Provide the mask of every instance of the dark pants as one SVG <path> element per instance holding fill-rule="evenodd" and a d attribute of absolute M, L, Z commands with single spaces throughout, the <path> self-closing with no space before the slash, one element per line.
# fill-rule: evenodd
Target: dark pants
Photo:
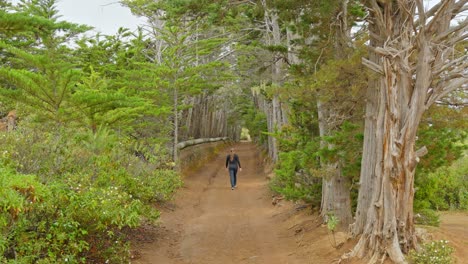
<path fill-rule="evenodd" d="M 229 168 L 229 173 L 230 177 L 231 187 L 235 187 L 237 182 L 237 170 L 238 172 L 237 168 Z"/>

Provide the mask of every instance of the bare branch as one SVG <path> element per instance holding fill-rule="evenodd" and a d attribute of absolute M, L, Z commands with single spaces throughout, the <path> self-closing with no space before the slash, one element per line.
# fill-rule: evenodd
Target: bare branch
<path fill-rule="evenodd" d="M 452 46 L 460 42 L 461 41 L 468 39 L 468 32 L 466 33 L 461 35 L 457 37 L 455 37 L 451 39 L 447 42 L 447 45 Z"/>
<path fill-rule="evenodd" d="M 247 3 L 247 4 L 256 5 L 255 2 L 254 2 L 251 0 L 240 0 L 238 1 L 230 1 L 229 4 L 232 5 L 241 5 Z"/>
<path fill-rule="evenodd" d="M 461 31 L 465 31 L 468 27 L 468 16 L 465 20 L 458 25 L 454 27 L 450 28 L 446 31 L 440 34 L 435 40 L 437 42 L 442 40 L 447 37 L 451 34 L 461 30 Z"/>
<path fill-rule="evenodd" d="M 385 25 L 383 13 L 382 13 L 381 9 L 376 0 L 371 0 L 369 1 L 372 7 L 370 11 L 373 12 L 375 12 L 375 17 L 377 21 L 377 25 L 380 29 L 381 31 L 383 30 L 383 26 Z"/>
<path fill-rule="evenodd" d="M 436 76 L 440 75 L 442 72 L 448 69 L 453 66 L 455 66 L 460 63 L 463 62 L 467 63 L 466 62 L 468 59 L 468 55 L 465 55 L 461 57 L 456 59 L 449 62 L 443 62 L 440 64 L 434 66 L 433 69 L 437 70 L 433 72 L 433 75 Z"/>
<path fill-rule="evenodd" d="M 372 48 L 374 47 L 369 47 L 369 49 L 370 49 L 376 53 L 386 57 L 393 57 L 391 58 L 401 57 L 402 54 L 404 54 L 410 50 L 411 50 L 412 47 L 411 46 L 405 49 L 401 50 L 399 50 L 388 46 L 384 48 L 380 47 Z"/>
<path fill-rule="evenodd" d="M 446 82 L 450 81 L 454 79 L 461 78 L 468 78 L 468 76 L 466 72 L 464 72 L 464 69 L 458 69 L 457 71 L 453 71 L 446 74 L 440 77 L 443 79 L 440 81 L 445 82 Z"/>
<path fill-rule="evenodd" d="M 362 58 L 362 64 L 367 67 L 373 71 L 383 75 L 384 73 L 383 67 L 382 66 L 375 63 L 365 58 Z"/>
<path fill-rule="evenodd" d="M 424 27 L 425 27 L 426 21 L 426 15 L 424 9 L 424 5 L 422 1 L 423 0 L 417 0 L 415 1 L 418 9 L 419 20 L 414 24 L 419 23 L 420 20 L 422 25 Z"/>
<path fill-rule="evenodd" d="M 428 152 L 428 148 L 427 150 L 426 146 L 423 146 L 423 147 L 416 151 L 415 154 L 417 158 L 419 158 L 427 154 Z"/>
<path fill-rule="evenodd" d="M 457 107 L 455 108 L 462 107 L 468 107 L 468 102 L 453 102 L 446 100 L 437 100 L 434 104 L 447 106 L 453 107 Z"/>
<path fill-rule="evenodd" d="M 426 33 L 431 34 L 432 34 L 434 30 L 433 29 L 441 22 L 440 20 L 442 16 L 442 15 L 446 14 L 446 9 L 449 8 L 449 3 L 452 1 L 444 0 L 446 1 L 442 1 L 442 3 L 440 7 L 437 11 L 437 12 L 433 18 L 429 23 L 428 27 L 426 29 Z"/>
<path fill-rule="evenodd" d="M 427 12 L 426 11 L 424 15 L 426 19 L 433 16 L 440 7 L 442 3 L 440 2 L 434 6 L 429 10 Z M 414 24 L 417 26 L 421 23 L 420 19 L 417 19 Z M 419 17 L 421 17 L 421 14 L 419 14 Z"/>
<path fill-rule="evenodd" d="M 442 89 L 430 95 L 429 99 L 427 100 L 426 107 L 430 107 L 434 102 L 439 100 L 444 97 L 451 92 L 461 87 L 468 82 L 468 78 L 466 76 L 457 79 L 453 79 L 447 84 L 444 82 L 439 83 L 438 87 L 444 87 L 444 89 Z"/>
<path fill-rule="evenodd" d="M 468 8 L 468 6 L 465 6 L 466 3 L 468 3 L 468 0 L 462 0 L 460 1 L 456 3 L 455 3 L 454 7 L 452 11 L 453 16 L 455 16 L 455 15 L 460 13 L 464 11 Z"/>

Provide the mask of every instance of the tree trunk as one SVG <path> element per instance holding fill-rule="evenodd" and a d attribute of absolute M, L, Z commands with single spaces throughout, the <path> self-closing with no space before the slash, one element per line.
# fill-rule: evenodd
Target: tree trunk
<path fill-rule="evenodd" d="M 341 229 L 346 229 L 352 222 L 350 188 L 350 179 L 342 175 L 339 162 L 330 163 L 321 161 L 322 170 L 324 171 L 322 178 L 322 190 L 321 211 L 321 215 L 325 223 L 328 222 L 329 216 L 333 215 L 338 218 Z M 317 103 L 319 124 L 319 132 L 321 137 L 329 135 L 330 131 L 328 127 L 327 122 L 329 115 L 328 111 L 322 102 L 319 99 Z M 321 145 L 322 148 L 332 148 L 332 146 L 322 140 Z"/>
<path fill-rule="evenodd" d="M 273 135 L 281 130 L 282 126 L 287 122 L 287 109 L 285 105 L 281 103 L 278 93 L 279 93 L 278 88 L 282 85 L 281 83 L 284 76 L 283 61 L 281 54 L 273 53 L 272 58 L 273 63 L 271 67 L 271 80 L 273 93 L 272 102 L 266 102 L 268 106 L 265 110 L 268 127 L 268 152 L 271 159 L 276 162 L 278 159 L 279 148 L 277 138 Z M 267 29 L 265 36 L 267 45 L 271 45 L 278 46 L 282 45 L 282 35 L 279 22 L 278 10 L 270 10 L 267 5 L 266 1 L 262 0 L 262 4 L 264 11 L 265 25 Z"/>
<path fill-rule="evenodd" d="M 338 218 L 341 229 L 347 230 L 352 221 L 350 188 L 351 184 L 351 179 L 342 173 L 340 161 L 330 163 L 321 161 L 321 167 L 325 172 L 322 179 L 322 190 L 321 213 L 324 222 L 327 222 L 330 214 Z M 347 54 L 349 38 L 349 30 L 347 26 L 347 8 L 348 0 L 342 2 L 341 7 L 338 11 L 337 19 L 336 23 L 339 25 L 335 30 L 334 50 L 336 59 L 342 59 L 346 58 Z M 319 90 L 319 97 L 317 102 L 319 125 L 319 131 L 321 137 L 329 136 L 333 134 L 333 130 L 327 122 L 331 121 L 332 111 L 338 111 L 325 102 L 321 102 L 322 92 Z M 322 141 L 321 148 L 333 148 L 334 146 L 326 143 Z"/>
<path fill-rule="evenodd" d="M 350 193 L 350 183 L 349 178 L 345 177 L 341 174 L 341 169 L 339 163 L 338 162 L 331 164 L 325 164 L 326 175 L 323 175 L 322 188 L 321 215 L 325 222 L 328 222 L 330 214 L 334 216 L 339 220 L 339 225 L 342 230 L 347 230 L 348 226 L 352 223 L 351 204 Z"/>
<path fill-rule="evenodd" d="M 281 111 L 279 97 L 275 90 L 272 101 L 272 129 L 269 133 L 275 133 L 281 129 Z M 281 79 L 283 76 L 282 70 L 283 64 L 281 59 L 278 54 L 274 54 L 273 59 L 274 63 L 272 67 L 272 85 L 274 90 L 278 89 L 281 84 Z M 276 11 L 271 12 L 270 19 L 272 30 L 272 45 L 281 45 L 281 32 L 279 26 L 278 15 Z M 272 144 L 271 157 L 275 163 L 278 159 L 278 151 L 279 153 L 277 137 L 271 135 L 272 139 Z"/>
<path fill-rule="evenodd" d="M 7 123 L 6 128 L 7 126 L 7 131 L 13 131 L 16 127 L 16 121 L 17 119 L 16 110 L 13 110 L 9 112 L 7 116 Z"/>
<path fill-rule="evenodd" d="M 365 122 L 364 133 L 363 152 L 361 164 L 361 168 L 359 186 L 358 202 L 355 215 L 355 221 L 353 225 L 350 229 L 353 236 L 356 236 L 362 234 L 367 218 L 367 211 L 370 206 L 373 187 L 376 176 L 375 168 L 376 164 L 376 160 L 381 160 L 378 156 L 382 153 L 377 153 L 377 141 L 376 126 L 379 101 L 379 95 L 382 79 L 380 75 L 378 76 L 372 76 L 368 84 L 366 95 L 366 103 Z M 369 60 L 378 65 L 380 58 L 374 51 L 370 50 L 369 53 Z M 379 46 L 377 38 L 371 34 L 370 39 L 370 46 Z M 370 24 L 368 28 L 374 28 L 375 24 Z"/>
<path fill-rule="evenodd" d="M 178 118 L 179 114 L 178 107 L 178 91 L 176 87 L 174 87 L 173 108 L 173 124 L 174 128 L 173 143 L 173 160 L 177 167 L 178 159 L 178 152 L 177 148 L 179 132 L 179 122 Z"/>
<path fill-rule="evenodd" d="M 368 0 L 371 21 L 370 34 L 381 42 L 371 42 L 370 49 L 376 52 L 381 59 L 363 60 L 364 64 L 382 76 L 378 89 L 378 108 L 378 113 L 374 129 L 371 118 L 366 118 L 366 134 L 369 138 L 368 145 L 363 157 L 376 156 L 371 165 L 365 169 L 374 168 L 375 178 L 370 181 L 370 186 L 361 187 L 360 192 L 368 192 L 370 196 L 360 194 L 358 202 L 360 210 L 358 220 L 365 223 L 359 242 L 347 257 L 359 257 L 370 256 L 370 263 L 375 263 L 388 255 L 394 263 L 406 263 L 403 253 L 417 247 L 413 218 L 414 180 L 415 169 L 420 157 L 426 153 L 425 148 L 415 151 L 416 133 L 423 113 L 437 100 L 467 82 L 467 77 L 463 74 L 467 67 L 466 53 L 454 56 L 453 47 L 464 39 L 468 25 L 468 20 L 450 29 L 450 21 L 466 8 L 466 0 L 445 0 L 426 11 L 421 0 L 401 0 L 384 2 L 373 0 Z M 365 170 L 361 176 L 361 183 L 372 177 L 372 172 Z M 366 218 L 362 218 L 366 206 L 368 206 Z M 376 135 L 370 135 L 373 128 Z M 359 231 L 356 224 L 355 230 Z"/>

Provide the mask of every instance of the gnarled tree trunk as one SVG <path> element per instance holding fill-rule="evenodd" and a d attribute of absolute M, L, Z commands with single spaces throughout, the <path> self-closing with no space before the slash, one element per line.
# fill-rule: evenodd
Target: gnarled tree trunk
<path fill-rule="evenodd" d="M 427 149 L 415 150 L 416 134 L 419 123 L 424 112 L 435 101 L 467 82 L 466 71 L 468 64 L 466 53 L 454 55 L 454 45 L 466 38 L 467 20 L 457 26 L 450 28 L 450 21 L 466 7 L 467 0 L 444 0 L 430 10 L 425 10 L 422 0 L 409 0 L 381 1 L 369 0 L 368 4 L 371 9 L 370 20 L 376 26 L 371 28 L 370 35 L 381 40 L 370 47 L 380 58 L 372 61 L 364 59 L 364 63 L 382 76 L 378 92 L 378 113 L 375 125 L 375 135 L 370 135 L 369 130 L 365 135 L 374 137 L 375 141 L 369 141 L 368 155 L 375 154 L 375 177 L 369 187 L 360 191 L 370 191 L 370 196 L 360 195 L 359 203 L 368 204 L 364 228 L 358 244 L 348 256 L 370 256 L 370 263 L 375 263 L 387 256 L 396 263 L 406 263 L 404 253 L 417 246 L 413 218 L 414 180 L 416 164 Z M 361 174 L 361 182 L 365 181 L 372 173 Z M 364 217 L 362 212 L 357 218 Z M 419 12 L 416 20 L 416 8 Z M 366 129 L 373 129 L 371 124 Z"/>

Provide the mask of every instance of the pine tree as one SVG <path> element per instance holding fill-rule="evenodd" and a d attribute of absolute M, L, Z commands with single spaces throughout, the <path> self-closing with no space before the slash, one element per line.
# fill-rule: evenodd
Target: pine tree
<path fill-rule="evenodd" d="M 0 42 L 0 46 L 8 55 L 4 64 L 0 71 L 0 75 L 4 80 L 0 94 L 8 99 L 24 104 L 37 114 L 40 118 L 53 120 L 57 122 L 64 122 L 63 110 L 70 95 L 73 87 L 80 77 L 80 73 L 70 57 L 70 48 L 65 45 L 72 37 L 86 31 L 88 27 L 66 22 L 57 22 L 56 18 L 58 13 L 55 7 L 55 1 L 23 1 L 17 10 L 24 13 L 3 14 L 3 20 L 5 24 L 10 26 L 5 29 L 5 34 L 18 37 L 22 42 Z M 22 26 L 20 22 L 28 22 Z M 40 22 L 36 26 L 34 22 Z M 24 18 L 29 16 L 33 18 Z"/>

